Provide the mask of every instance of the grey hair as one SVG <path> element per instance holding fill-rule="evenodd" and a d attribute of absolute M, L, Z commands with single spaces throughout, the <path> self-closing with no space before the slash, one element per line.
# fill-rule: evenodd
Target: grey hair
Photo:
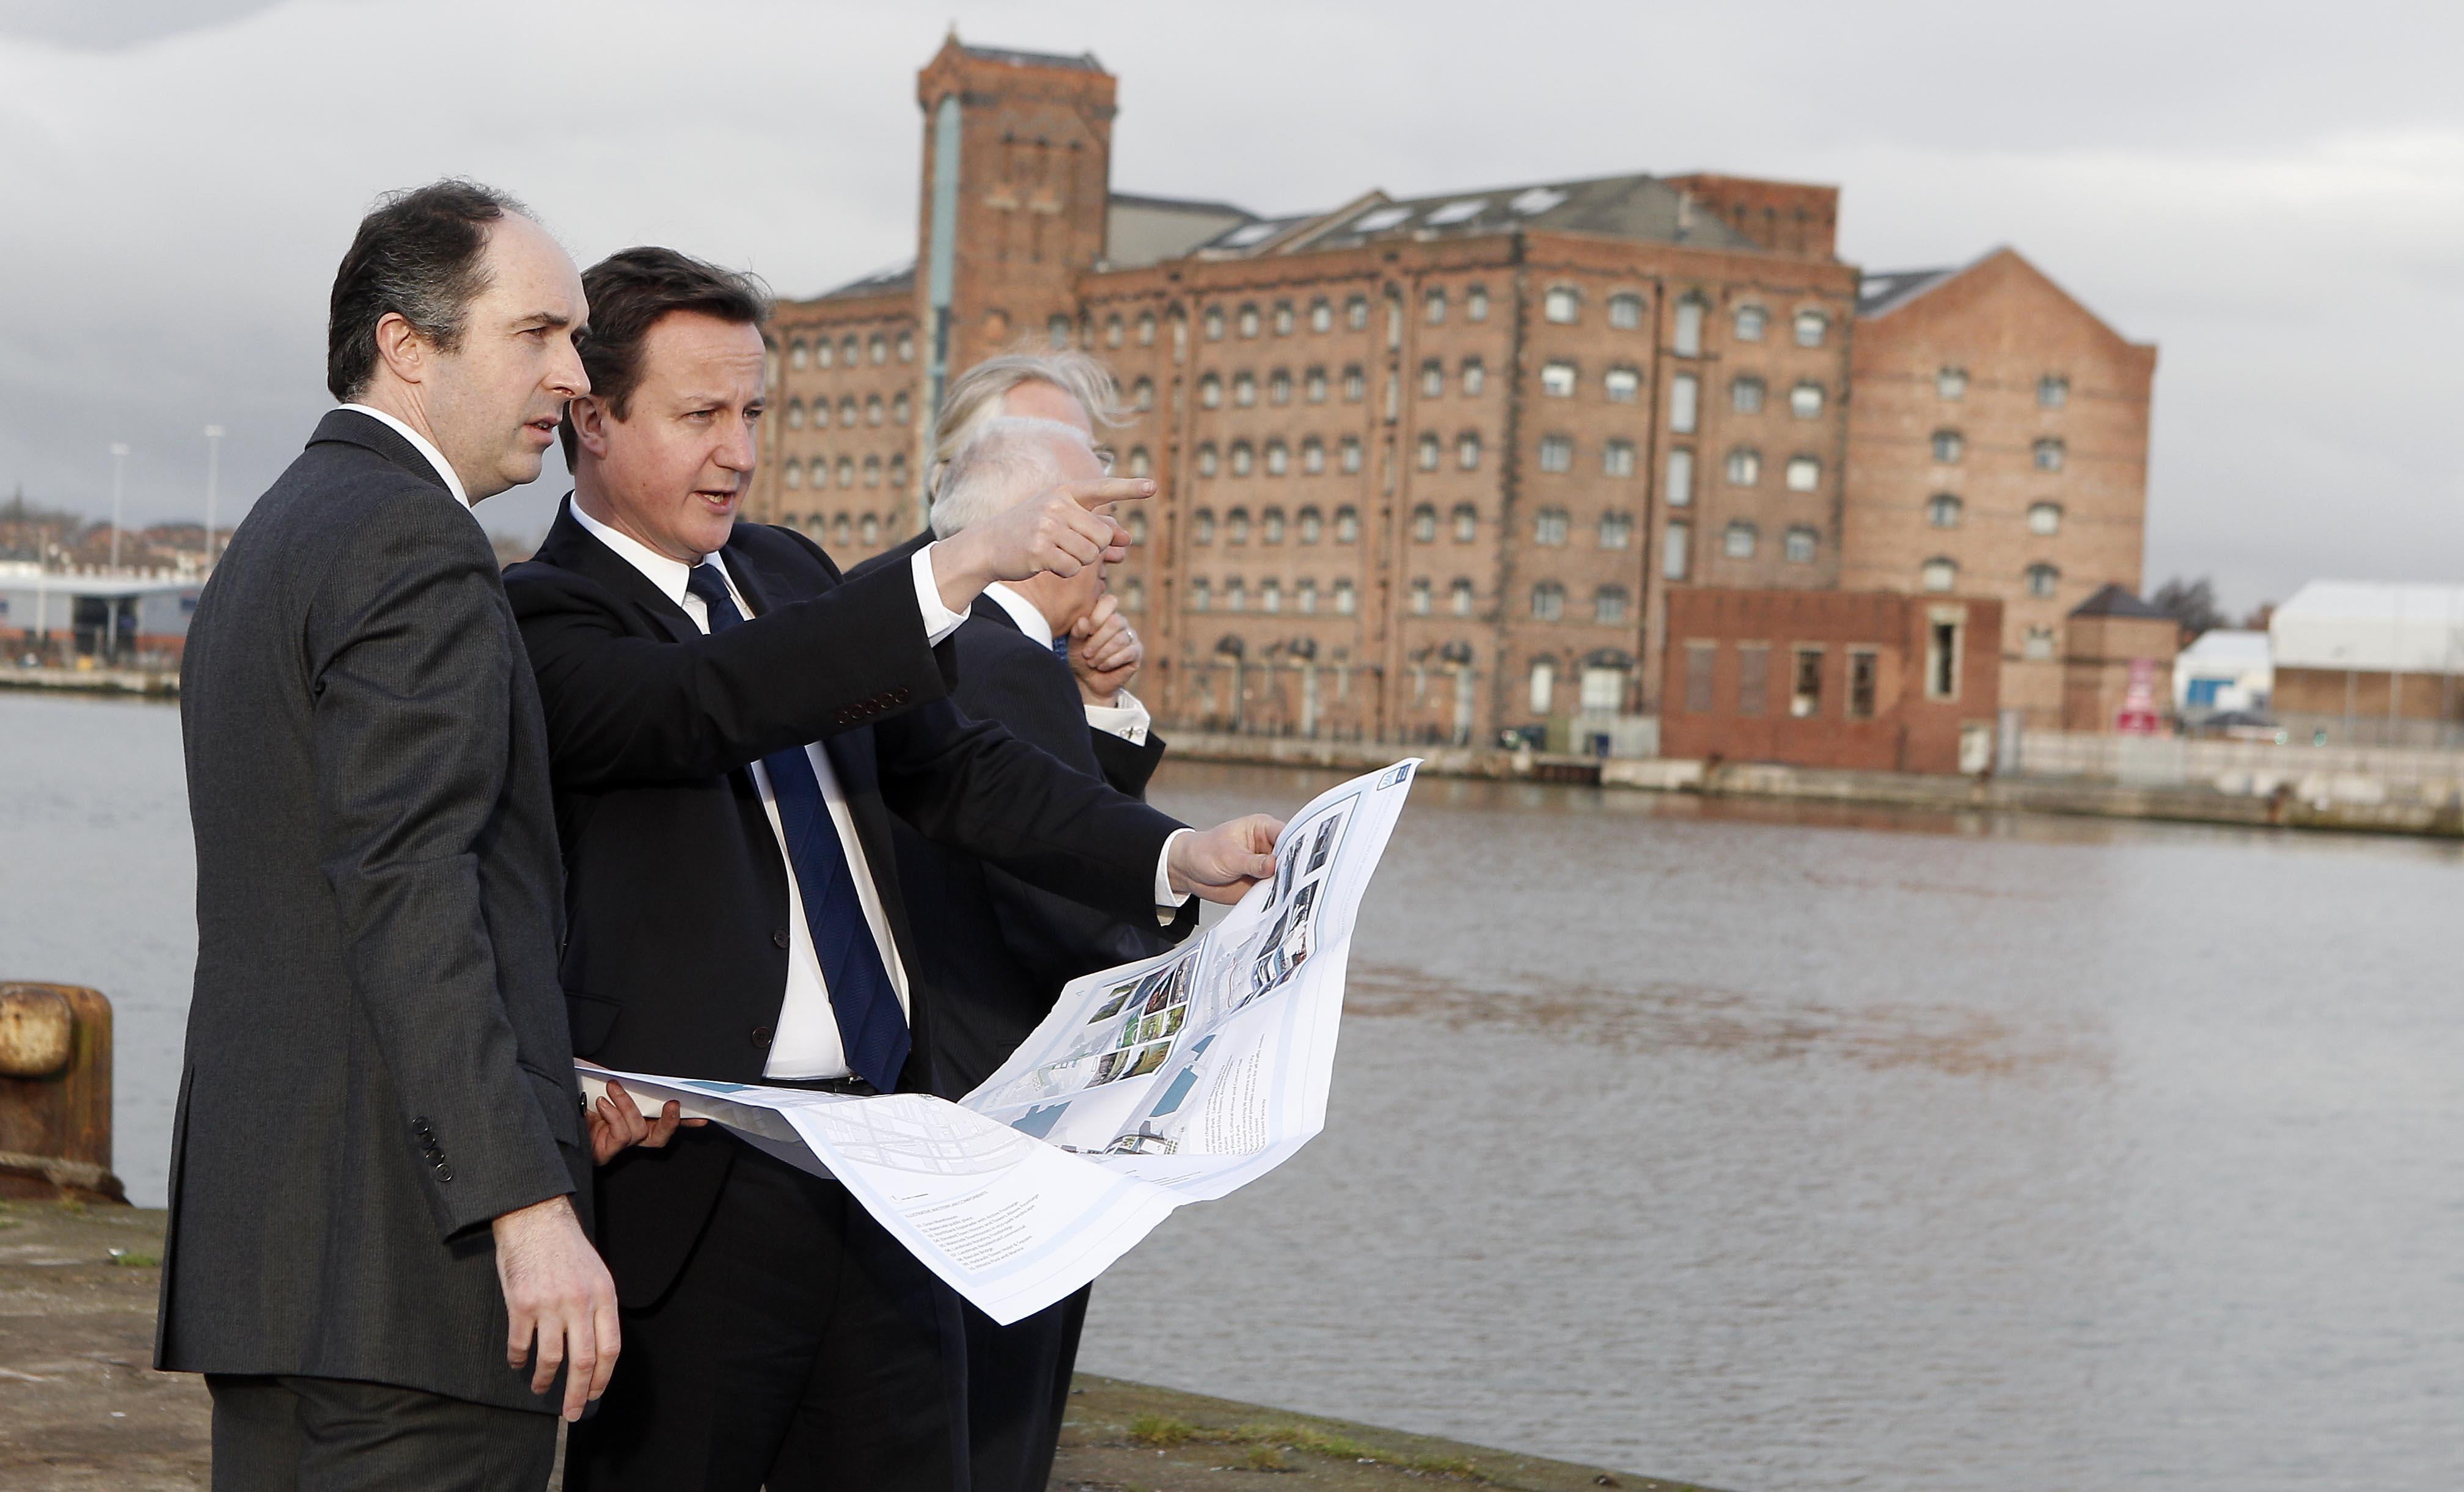
<path fill-rule="evenodd" d="M 1042 417 L 995 416 L 980 423 L 948 467 L 932 508 L 931 526 L 936 538 L 944 538 L 1057 485 L 1065 479 L 1056 445 L 1087 449 L 1086 435 L 1073 426 Z"/>
<path fill-rule="evenodd" d="M 989 358 L 968 369 L 948 386 L 935 429 L 933 461 L 947 481 L 946 468 L 987 422 L 1001 417 L 1001 400 L 1011 389 L 1027 383 L 1048 383 L 1072 396 L 1088 413 L 1091 425 L 1099 429 L 1124 424 L 1116 382 L 1105 365 L 1084 352 L 1071 349 L 1052 352 L 1015 352 Z"/>

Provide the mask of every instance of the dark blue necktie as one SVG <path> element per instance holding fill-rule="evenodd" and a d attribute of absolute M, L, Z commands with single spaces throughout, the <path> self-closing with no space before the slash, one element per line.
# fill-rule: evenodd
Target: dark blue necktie
<path fill-rule="evenodd" d="M 763 757 L 812 941 L 850 1070 L 885 1093 L 894 1091 L 912 1044 L 908 1025 L 860 903 L 854 876 L 805 748 L 799 745 Z M 693 568 L 686 587 L 705 602 L 711 633 L 722 632 L 743 621 L 715 560 Z"/>
<path fill-rule="evenodd" d="M 1068 659 L 1068 640 L 1067 634 L 1054 638 L 1051 645 L 1052 650 L 1057 657 L 1066 663 Z"/>

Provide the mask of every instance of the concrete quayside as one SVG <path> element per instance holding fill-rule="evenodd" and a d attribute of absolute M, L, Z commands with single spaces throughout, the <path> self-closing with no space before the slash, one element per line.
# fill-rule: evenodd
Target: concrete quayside
<path fill-rule="evenodd" d="M 150 1368 L 165 1214 L 157 1209 L 0 1201 L 0 1483 L 15 1492 L 182 1492 L 208 1485 L 210 1408 L 202 1379 Z M 1262 1477 L 1287 1492 L 1374 1492 L 1389 1488 L 1445 1486 L 1515 1492 L 1570 1492 L 1605 1487 L 1640 1492 L 1705 1492 L 1687 1483 L 1559 1461 L 1082 1373 L 1078 1376 L 1051 1486 L 1058 1492 L 1179 1492 L 1242 1487 Z"/>

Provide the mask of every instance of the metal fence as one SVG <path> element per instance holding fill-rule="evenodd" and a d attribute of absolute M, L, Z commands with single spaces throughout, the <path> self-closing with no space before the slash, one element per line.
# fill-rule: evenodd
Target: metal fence
<path fill-rule="evenodd" d="M 2396 797 L 2448 799 L 2464 792 L 2464 752 L 2138 736 L 2029 730 L 2018 735 L 2015 751 L 2000 764 L 2006 774 L 2044 778 L 2081 778 L 2151 787 L 2209 787 L 2235 795 L 2267 796 L 2282 792 L 2302 798 L 2373 801 Z"/>

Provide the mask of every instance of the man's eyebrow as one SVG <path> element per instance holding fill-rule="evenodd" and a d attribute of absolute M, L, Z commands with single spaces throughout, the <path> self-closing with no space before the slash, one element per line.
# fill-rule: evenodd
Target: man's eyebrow
<path fill-rule="evenodd" d="M 539 310 L 518 318 L 514 324 L 520 328 L 539 327 L 554 329 L 573 325 L 573 318 L 557 311 Z"/>

